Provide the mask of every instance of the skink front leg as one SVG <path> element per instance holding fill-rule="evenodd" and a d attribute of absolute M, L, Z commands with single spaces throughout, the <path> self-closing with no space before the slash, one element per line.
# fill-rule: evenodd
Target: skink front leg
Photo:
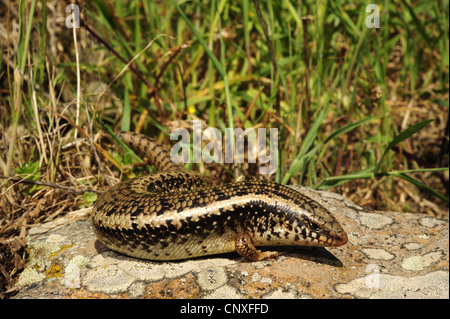
<path fill-rule="evenodd" d="M 250 261 L 259 261 L 278 257 L 279 253 L 275 251 L 269 251 L 263 252 L 259 250 L 253 245 L 252 240 L 250 235 L 246 233 L 241 233 L 236 237 L 235 242 L 235 248 L 238 253 L 246 259 Z"/>

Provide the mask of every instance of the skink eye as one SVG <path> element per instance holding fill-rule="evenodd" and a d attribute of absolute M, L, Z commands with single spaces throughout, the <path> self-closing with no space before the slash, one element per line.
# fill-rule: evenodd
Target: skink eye
<path fill-rule="evenodd" d="M 320 230 L 320 226 L 317 224 L 313 222 L 311 223 L 310 224 L 311 229 L 315 231 L 319 231 Z"/>
<path fill-rule="evenodd" d="M 152 184 L 148 184 L 147 189 L 148 192 L 151 193 L 156 193 L 158 192 L 158 188 L 155 184 L 151 183 Z"/>

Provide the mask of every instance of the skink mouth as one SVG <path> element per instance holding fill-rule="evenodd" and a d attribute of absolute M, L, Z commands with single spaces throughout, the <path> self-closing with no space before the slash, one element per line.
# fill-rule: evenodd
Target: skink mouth
<path fill-rule="evenodd" d="M 333 239 L 332 245 L 335 246 L 340 246 L 345 245 L 348 241 L 348 237 L 346 233 L 345 232 L 341 232 L 343 233 L 336 234 Z"/>

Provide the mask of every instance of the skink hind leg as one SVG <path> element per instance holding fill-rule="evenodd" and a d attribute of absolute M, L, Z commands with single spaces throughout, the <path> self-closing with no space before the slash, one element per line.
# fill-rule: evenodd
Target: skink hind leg
<path fill-rule="evenodd" d="M 250 261 L 259 261 L 278 257 L 279 253 L 275 251 L 269 251 L 263 252 L 259 250 L 253 245 L 252 241 L 251 236 L 246 233 L 242 233 L 237 236 L 235 240 L 235 248 L 238 253 L 246 259 Z"/>

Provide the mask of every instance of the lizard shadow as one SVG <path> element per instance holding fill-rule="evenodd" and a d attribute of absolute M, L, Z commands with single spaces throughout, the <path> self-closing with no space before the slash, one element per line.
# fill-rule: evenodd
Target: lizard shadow
<path fill-rule="evenodd" d="M 291 246 L 287 246 L 269 247 L 263 246 L 257 248 L 263 251 L 277 251 L 280 253 L 280 257 L 285 257 L 311 261 L 336 267 L 343 267 L 344 265 L 340 260 L 324 247 Z M 115 252 L 111 250 L 98 240 L 96 240 L 94 245 L 98 254 L 110 254 L 114 256 L 114 258 L 121 259 L 125 259 L 134 258 Z M 240 259 L 244 262 L 247 262 L 244 257 L 239 256 L 236 252 L 226 253 L 194 257 L 189 260 L 197 260 L 222 258 L 235 259 Z M 175 260 L 170 262 L 175 264 L 182 263 L 188 259 L 182 259 L 180 260 Z M 161 262 L 168 262 L 166 261 L 158 261 Z M 158 262 L 157 260 L 152 262 Z"/>
<path fill-rule="evenodd" d="M 343 267 L 344 265 L 341 260 L 328 250 L 323 247 L 318 247 L 296 246 L 281 246 L 276 249 L 280 254 L 280 256 L 284 256 L 297 259 L 313 261 L 314 262 L 336 267 Z"/>
<path fill-rule="evenodd" d="M 303 260 L 308 260 L 313 262 L 318 263 L 324 264 L 336 267 L 344 267 L 343 262 L 324 247 L 291 246 L 280 246 L 276 247 L 270 246 L 259 246 L 257 248 L 264 252 L 265 251 L 277 251 L 280 253 L 280 257 L 285 257 Z M 225 258 L 229 259 L 240 260 L 244 263 L 249 262 L 245 258 L 238 255 L 237 252 L 229 252 L 231 253 L 226 253 L 211 255 L 195 257 L 189 259 L 192 260 L 214 259 Z M 178 261 L 173 261 L 174 263 L 186 261 L 184 260 L 180 260 Z M 276 260 L 277 258 L 273 259 Z"/>

